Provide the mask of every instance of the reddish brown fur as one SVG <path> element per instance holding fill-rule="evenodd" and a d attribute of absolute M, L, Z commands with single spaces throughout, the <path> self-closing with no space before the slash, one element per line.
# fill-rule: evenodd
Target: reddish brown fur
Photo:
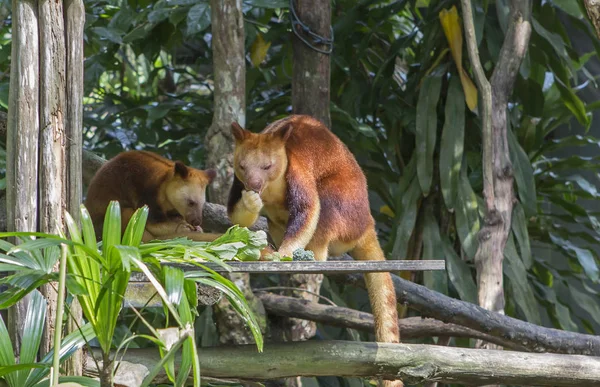
<path fill-rule="evenodd" d="M 136 209 L 146 205 L 150 208 L 144 241 L 159 238 L 165 239 L 177 236 L 187 236 L 196 240 L 213 240 L 215 235 L 193 232 L 201 225 L 205 194 L 205 188 L 213 180 L 215 173 L 211 170 L 204 171 L 189 167 L 180 162 L 174 162 L 151 152 L 143 151 L 128 151 L 118 155 L 104 164 L 95 175 L 88 188 L 85 205 L 91 216 L 97 236 L 101 236 L 105 213 L 110 201 L 118 200 L 121 208 L 123 230 Z"/>
<path fill-rule="evenodd" d="M 385 260 L 384 254 L 377 239 L 374 220 L 370 212 L 366 179 L 355 158 L 344 144 L 320 122 L 308 116 L 293 115 L 270 124 L 259 134 L 249 133 L 234 123 L 232 131 L 236 139 L 234 159 L 235 176 L 228 205 L 228 212 L 231 218 L 247 224 L 256 219 L 241 197 L 256 195 L 243 190 L 256 191 L 262 201 L 262 212 L 268 219 L 270 232 L 278 247 L 280 254 L 289 255 L 297 248 L 302 247 L 313 251 L 317 259 L 324 260 L 329 255 L 337 255 L 347 252 L 359 260 Z M 390 275 L 386 273 L 375 273 L 365 276 L 376 323 L 376 336 L 378 341 L 399 342 L 395 293 Z M 285 157 L 273 156 L 278 150 L 285 148 Z M 281 164 L 281 171 L 274 165 L 267 170 L 263 169 L 274 163 Z"/>

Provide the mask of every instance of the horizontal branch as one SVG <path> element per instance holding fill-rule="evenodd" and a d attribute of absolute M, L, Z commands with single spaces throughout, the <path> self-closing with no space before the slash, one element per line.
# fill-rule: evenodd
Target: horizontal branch
<path fill-rule="evenodd" d="M 423 261 L 415 260 L 390 260 L 388 261 L 280 261 L 264 261 L 242 262 L 236 261 L 226 262 L 232 270 L 228 270 L 221 265 L 210 262 L 201 263 L 205 266 L 217 272 L 249 273 L 254 274 L 280 274 L 303 273 L 343 274 L 377 272 L 408 271 L 443 270 L 445 267 L 445 261 L 441 260 L 427 260 Z M 196 266 L 191 264 L 164 264 L 171 266 L 180 268 L 185 271 L 192 271 L 200 269 Z M 141 273 L 132 273 L 131 282 L 144 282 L 149 280 Z"/>
<path fill-rule="evenodd" d="M 298 318 L 344 328 L 350 328 L 365 331 L 374 332 L 374 322 L 372 314 L 348 308 L 321 304 L 298 298 L 283 296 L 265 292 L 257 292 L 259 297 L 268 313 L 279 316 Z M 460 337 L 478 339 L 519 350 L 527 351 L 527 348 L 518 345 L 508 340 L 499 337 L 495 337 L 472 329 L 449 323 L 445 323 L 431 318 L 411 317 L 398 320 L 398 323 L 403 339 L 408 339 L 430 337 Z"/>
<path fill-rule="evenodd" d="M 456 324 L 508 340 L 519 346 L 525 347 L 534 352 L 546 352 L 591 355 L 600 356 L 600 337 L 596 336 L 543 327 L 498 313 L 492 312 L 473 304 L 452 298 L 391 274 L 396 291 L 396 295 L 399 303 L 403 303 L 418 311 L 425 317 L 432 317 L 439 320 Z M 364 288 L 363 276 L 359 274 L 337 276 L 337 280 L 347 284 L 352 284 Z M 343 256 L 334 259 L 352 259 Z"/>
<path fill-rule="evenodd" d="M 309 341 L 288 343 L 266 344 L 263 353 L 258 353 L 254 345 L 200 348 L 199 352 L 202 375 L 220 378 L 235 378 L 255 380 L 267 380 L 297 376 L 379 377 L 389 379 L 401 378 L 408 384 L 415 384 L 427 381 L 437 381 L 455 384 L 501 383 L 515 385 L 558 386 L 600 386 L 600 358 L 575 355 L 540 354 L 504 351 L 456 348 L 429 345 L 374 343 L 343 341 Z M 160 359 L 158 350 L 150 348 L 128 350 L 123 360 L 134 364 L 143 371 L 151 369 Z M 84 375 L 97 376 L 95 364 L 88 354 Z M 155 383 L 166 382 L 164 371 L 155 378 Z M 91 352 L 97 359 L 101 359 L 99 350 L 95 349 Z M 115 382 L 121 377 L 118 371 Z"/>

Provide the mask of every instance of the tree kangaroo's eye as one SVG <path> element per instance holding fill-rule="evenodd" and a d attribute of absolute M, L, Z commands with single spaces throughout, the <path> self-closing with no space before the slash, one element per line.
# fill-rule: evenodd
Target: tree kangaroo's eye
<path fill-rule="evenodd" d="M 245 166 L 241 164 L 239 166 L 242 171 L 246 170 L 245 169 Z"/>
<path fill-rule="evenodd" d="M 192 207 L 196 206 L 197 202 L 194 200 L 188 200 L 188 206 Z"/>
<path fill-rule="evenodd" d="M 269 170 L 272 166 L 272 164 L 267 164 L 269 165 L 265 165 L 261 167 L 263 170 Z"/>

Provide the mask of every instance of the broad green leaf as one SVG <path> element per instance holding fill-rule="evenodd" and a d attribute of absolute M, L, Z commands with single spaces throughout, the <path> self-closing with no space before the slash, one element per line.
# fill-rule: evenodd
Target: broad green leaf
<path fill-rule="evenodd" d="M 528 230 L 528 225 L 523 208 L 518 201 L 513 207 L 512 222 L 511 228 L 517 240 L 519 246 L 520 256 L 526 268 L 529 269 L 533 266 L 533 261 Z"/>
<path fill-rule="evenodd" d="M 463 162 L 462 170 L 460 176 L 456 210 L 456 222 L 457 230 L 461 243 L 462 247 L 466 254 L 470 259 L 474 258 L 477 248 L 477 234 L 480 229 L 480 223 L 477 197 L 471 186 L 468 178 L 466 174 L 466 167 Z"/>
<path fill-rule="evenodd" d="M 456 197 L 458 193 L 458 186 L 463 156 L 465 120 L 465 105 L 463 101 L 463 93 L 458 78 L 452 77 L 449 85 L 445 109 L 445 120 L 441 138 L 439 167 L 440 175 L 440 184 L 446 207 L 453 212 L 455 205 Z"/>
<path fill-rule="evenodd" d="M 570 241 L 564 239 L 552 233 L 549 234 L 549 235 L 553 243 L 561 247 L 571 256 L 575 256 L 589 279 L 595 282 L 598 282 L 600 275 L 600 271 L 595 256 L 592 251 L 577 246 Z"/>
<path fill-rule="evenodd" d="M 447 274 L 452 285 L 456 290 L 461 300 L 476 304 L 478 303 L 477 288 L 470 270 L 468 266 L 458 255 L 455 251 L 450 241 L 446 235 L 441 236 L 443 252 L 445 257 Z"/>
<path fill-rule="evenodd" d="M 597 301 L 597 297 L 590 297 L 589 293 L 585 293 L 576 286 L 569 286 L 569 289 L 573 298 L 578 304 L 582 308 L 596 321 L 600 321 L 600 307 Z"/>
<path fill-rule="evenodd" d="M 519 143 L 513 132 L 509 128 L 508 133 L 508 140 L 510 156 L 513 166 L 514 175 L 517 185 L 517 190 L 519 198 L 527 216 L 533 216 L 537 214 L 537 203 L 535 181 L 533 174 L 533 168 L 527 155 Z"/>
<path fill-rule="evenodd" d="M 408 243 L 413 231 L 415 225 L 417 214 L 417 204 L 421 196 L 421 192 L 418 179 L 414 178 L 411 183 L 406 192 L 402 197 L 401 207 L 397 215 L 398 223 L 392 253 L 392 259 L 407 259 L 406 255 L 407 253 Z"/>
<path fill-rule="evenodd" d="M 102 38 L 108 39 L 110 41 L 117 44 L 122 44 L 123 42 L 122 36 L 123 32 L 112 28 L 104 27 L 95 27 L 91 29 L 93 30 L 92 31 Z"/>
<path fill-rule="evenodd" d="M 591 125 L 591 114 L 586 111 L 585 105 L 583 102 L 575 93 L 570 87 L 566 87 L 557 81 L 556 86 L 560 92 L 561 96 L 561 100 L 564 104 L 575 117 L 580 124 L 583 125 L 587 132 Z"/>
<path fill-rule="evenodd" d="M 511 232 L 506 244 L 504 253 L 505 259 L 503 267 L 505 278 L 511 290 L 512 297 L 519 308 L 529 322 L 537 325 L 541 325 L 541 319 L 538 308 L 538 304 L 535 298 L 534 292 L 530 282 L 527 276 L 527 270 L 517 253 L 512 233 Z"/>
<path fill-rule="evenodd" d="M 419 95 L 417 106 L 416 137 L 417 167 L 417 173 L 420 186 L 424 196 L 428 195 L 431 187 L 433 172 L 434 152 L 436 143 L 437 129 L 437 104 L 439 99 L 441 87 L 441 77 L 431 75 L 426 77 L 423 81 Z"/>
<path fill-rule="evenodd" d="M 14 355 L 12 343 L 7 329 L 3 319 L 0 314 L 0 367 L 8 367 L 16 365 L 16 360 Z M 10 373 L 5 378 L 8 383 L 10 387 L 17 387 L 17 373 Z"/>
<path fill-rule="evenodd" d="M 576 0 L 552 0 L 552 3 L 559 8 L 574 17 L 579 19 L 583 16 L 579 7 Z"/>
<path fill-rule="evenodd" d="M 19 362 L 22 363 L 35 363 L 44 329 L 44 324 L 46 317 L 47 302 L 40 292 L 36 290 L 31 293 L 27 310 L 23 334 Z M 30 372 L 29 370 L 24 370 L 17 373 L 17 378 L 19 385 L 25 386 L 27 378 Z"/>
<path fill-rule="evenodd" d="M 186 34 L 190 36 L 200 32 L 206 29 L 210 25 L 211 21 L 211 14 L 210 5 L 207 3 L 198 3 L 191 8 L 188 13 L 187 20 L 187 29 Z"/>
<path fill-rule="evenodd" d="M 423 235 L 423 249 L 422 260 L 431 260 L 440 259 L 443 250 L 438 223 L 430 206 L 425 207 Z M 423 274 L 424 285 L 428 288 L 443 294 L 448 294 L 448 285 L 446 272 L 441 270 L 436 270 L 432 271 L 425 271 Z"/>

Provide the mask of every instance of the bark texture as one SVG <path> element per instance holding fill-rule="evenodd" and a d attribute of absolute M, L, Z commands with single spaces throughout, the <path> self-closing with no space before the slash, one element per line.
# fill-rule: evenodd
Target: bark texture
<path fill-rule="evenodd" d="M 298 114 L 307 114 L 322 121 L 327 127 L 331 128 L 329 104 L 330 104 L 330 55 L 316 51 L 301 40 L 294 33 L 293 38 L 293 64 L 292 87 L 292 97 L 293 113 Z M 294 0 L 296 14 L 302 23 L 308 27 L 314 33 L 327 38 L 331 38 L 331 1 L 323 0 L 312 2 Z M 298 25 L 294 25 L 295 31 L 310 43 L 314 43 L 312 37 Z M 314 44 L 317 48 L 323 50 L 327 48 L 324 44 Z"/>
<path fill-rule="evenodd" d="M 584 4 L 589 17 L 595 29 L 597 35 L 600 39 L 600 0 L 584 0 Z"/>
<path fill-rule="evenodd" d="M 266 310 L 270 314 L 287 317 L 292 317 L 344 328 L 351 328 L 370 332 L 374 332 L 374 322 L 372 314 L 342 307 L 313 303 L 306 300 L 272 294 L 260 291 L 259 296 Z M 399 319 L 398 323 L 403 339 L 438 337 L 464 337 L 480 339 L 523 351 L 528 351 L 528 349 L 503 338 L 489 335 L 472 329 L 449 323 L 445 323 L 431 318 L 409 317 L 410 318 Z"/>
<path fill-rule="evenodd" d="M 55 234 L 62 230 L 65 205 L 65 187 L 63 183 L 66 177 L 65 170 L 65 134 L 64 117 L 66 113 L 65 97 L 66 91 L 66 68 L 64 22 L 62 1 L 40 1 L 39 6 L 40 72 L 40 128 L 39 147 L 40 151 L 39 172 L 39 227 L 41 232 L 51 233 Z M 48 308 L 43 336 L 40 348 L 42 354 L 48 353 L 52 346 L 54 334 L 54 324 L 56 320 L 57 291 L 56 284 L 51 283 L 41 287 L 41 292 L 48 301 Z"/>
<path fill-rule="evenodd" d="M 37 190 L 39 115 L 39 86 L 38 81 L 39 67 L 38 20 L 38 2 L 34 0 L 12 0 L 12 36 L 11 69 L 7 131 L 7 195 L 6 202 L 8 231 L 36 231 L 38 215 Z M 9 310 L 9 331 L 15 352 L 19 353 L 27 303 L 25 299 Z"/>
<path fill-rule="evenodd" d="M 241 0 L 211 0 L 212 47 L 213 51 L 214 85 L 214 113 L 212 122 L 205 139 L 205 144 L 207 151 L 206 166 L 214 169 L 218 172 L 216 178 L 208 188 L 208 197 L 211 202 L 225 204 L 227 200 L 231 183 L 233 179 L 233 154 L 234 142 L 230 132 L 231 123 L 237 121 L 243 128 L 245 124 L 245 66 L 244 27 Z"/>
<path fill-rule="evenodd" d="M 484 196 L 486 208 L 484 225 L 479 234 L 479 245 L 475 257 L 478 285 L 478 300 L 481 307 L 500 313 L 504 313 L 503 267 L 504 249 L 510 231 L 513 206 L 516 199 L 513 190 L 514 176 L 508 145 L 507 106 L 520 65 L 526 53 L 531 33 L 531 1 L 519 0 L 511 0 L 510 7 L 509 23 L 498 61 L 490 80 L 491 88 L 491 109 L 485 105 L 483 117 L 484 124 L 483 135 Z M 480 61 L 477 53 L 470 1 L 463 0 L 462 5 L 465 34 L 469 49 L 469 55 L 474 68 L 481 68 Z M 476 79 L 484 97 L 484 102 L 489 105 L 489 88 L 485 87 L 483 70 L 475 71 Z M 477 346 L 487 346 L 483 342 Z"/>
<path fill-rule="evenodd" d="M 84 38 L 83 33 L 85 18 L 85 12 L 83 0 L 66 0 L 64 5 L 66 36 L 66 109 L 65 124 L 66 140 L 67 176 L 66 200 L 67 210 L 75 220 L 79 222 L 80 208 L 83 195 L 82 166 L 83 132 L 82 134 L 83 123 L 84 65 L 83 42 Z M 74 298 L 70 308 L 70 317 L 67 321 L 67 332 L 74 332 L 82 322 L 82 312 L 78 300 Z M 65 366 L 67 375 L 81 375 L 83 370 L 83 363 L 82 350 L 78 350 L 68 360 Z"/>
<path fill-rule="evenodd" d="M 455 385 L 479 385 L 487 383 L 500 383 L 509 385 L 562 386 L 600 386 L 600 358 L 575 355 L 538 354 L 505 351 L 455 348 L 429 345 L 373 343 L 342 341 L 309 341 L 305 342 L 270 344 L 266 345 L 263 353 L 258 353 L 254 345 L 231 347 L 210 347 L 199 350 L 200 361 L 203 376 L 252 380 L 266 380 L 299 375 L 304 376 L 324 376 L 367 377 L 391 379 L 400 377 L 412 386 L 429 381 L 438 381 Z M 129 349 L 122 359 L 130 363 L 141 365 L 148 371 L 161 359 L 156 349 Z M 93 376 L 98 374 L 94 363 L 90 360 L 84 373 Z M 155 383 L 168 382 L 163 371 L 154 379 Z M 176 359 L 176 365 L 181 361 Z"/>

